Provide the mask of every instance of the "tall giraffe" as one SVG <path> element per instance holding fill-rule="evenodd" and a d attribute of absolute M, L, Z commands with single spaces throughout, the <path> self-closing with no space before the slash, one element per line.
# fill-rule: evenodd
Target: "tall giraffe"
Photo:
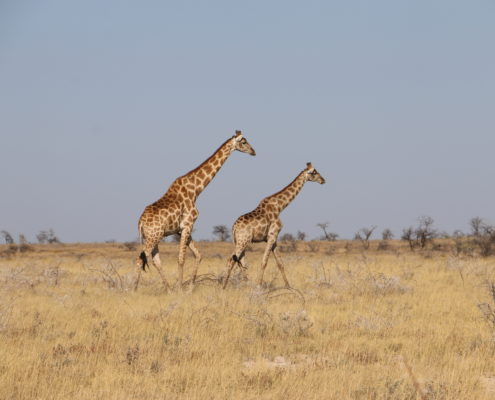
<path fill-rule="evenodd" d="M 178 263 L 178 286 L 182 289 L 183 274 L 186 246 L 190 248 L 196 259 L 192 280 L 194 284 L 201 256 L 191 237 L 192 228 L 199 214 L 195 204 L 197 198 L 214 177 L 233 151 L 237 150 L 254 156 L 256 153 L 240 131 L 236 131 L 235 135 L 226 141 L 205 161 L 195 169 L 175 180 L 164 195 L 160 199 L 146 207 L 139 220 L 138 229 L 142 239 L 142 250 L 136 261 L 137 274 L 135 280 L 134 289 L 137 290 L 141 273 L 150 260 L 159 273 L 165 288 L 169 286 L 160 268 L 160 262 L 158 245 L 163 237 L 175 234 L 180 236 Z"/>
<path fill-rule="evenodd" d="M 235 244 L 235 250 L 229 261 L 226 276 L 223 283 L 223 289 L 227 285 L 231 272 L 235 264 L 239 264 L 241 268 L 246 269 L 245 258 L 245 251 L 247 246 L 253 242 L 267 242 L 262 261 L 261 269 L 257 284 L 262 285 L 264 270 L 265 270 L 270 252 L 272 252 L 275 258 L 277 266 L 281 273 L 286 287 L 290 287 L 289 283 L 287 279 L 282 261 L 277 249 L 277 237 L 282 227 L 282 223 L 279 217 L 280 213 L 285 209 L 296 196 L 307 181 L 312 181 L 324 184 L 325 180 L 316 170 L 311 163 L 307 163 L 307 167 L 288 185 L 283 189 L 276 193 L 263 199 L 255 210 L 243 215 L 237 219 L 233 226 L 232 230 Z"/>

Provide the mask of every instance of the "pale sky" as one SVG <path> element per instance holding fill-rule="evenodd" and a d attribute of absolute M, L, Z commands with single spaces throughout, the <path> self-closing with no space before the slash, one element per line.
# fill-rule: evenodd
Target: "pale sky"
<path fill-rule="evenodd" d="M 321 234 L 315 224 L 330 221 L 330 230 L 348 238 L 364 226 L 378 225 L 378 232 L 390 227 L 396 235 L 422 215 L 432 216 L 439 230 L 467 229 L 468 219 L 478 215 L 495 224 L 494 150 L 495 146 L 495 4 L 492 0 L 338 1 L 130 1 L 4 0 L 0 2 L 0 161 L 2 176 L 0 191 L 0 230 L 24 234 L 33 242 L 38 231 L 52 228 L 64 242 L 136 239 L 137 221 L 145 206 L 160 198 L 174 179 L 199 165 L 237 129 L 241 129 L 258 154 L 254 158 L 236 151 L 199 198 L 195 239 L 212 239 L 212 225 L 224 224 L 230 227 L 238 216 L 255 208 L 261 199 L 287 185 L 311 161 L 328 182 L 323 186 L 308 182 L 294 202 L 283 212 L 284 232 L 306 231 L 311 239 Z"/>

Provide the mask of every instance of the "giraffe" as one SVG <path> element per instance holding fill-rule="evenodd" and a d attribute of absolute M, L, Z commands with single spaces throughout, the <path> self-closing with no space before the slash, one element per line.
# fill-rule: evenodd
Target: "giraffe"
<path fill-rule="evenodd" d="M 235 135 L 224 142 L 209 158 L 196 168 L 175 180 L 164 195 L 158 200 L 145 208 L 139 220 L 138 227 L 142 243 L 142 250 L 136 261 L 136 276 L 133 290 L 137 290 L 141 273 L 149 262 L 156 268 L 166 289 L 170 288 L 160 268 L 160 262 L 158 245 L 163 237 L 176 234 L 180 236 L 178 261 L 178 286 L 182 290 L 183 272 L 186 247 L 190 248 L 195 257 L 195 266 L 191 282 L 194 284 L 201 256 L 191 237 L 192 228 L 199 214 L 195 204 L 197 198 L 214 177 L 230 155 L 236 150 L 255 156 L 257 154 L 240 131 L 236 131 Z"/>
<path fill-rule="evenodd" d="M 223 288 L 225 289 L 232 270 L 235 264 L 239 264 L 242 269 L 248 269 L 245 260 L 245 251 L 247 246 L 253 242 L 266 242 L 267 244 L 263 255 L 261 269 L 258 280 L 258 285 L 262 285 L 264 271 L 271 251 L 274 255 L 277 266 L 280 271 L 286 287 L 290 287 L 284 268 L 282 261 L 277 249 L 277 237 L 282 227 L 282 223 L 279 217 L 280 213 L 285 209 L 301 190 L 304 184 L 308 181 L 317 182 L 321 184 L 325 184 L 325 179 L 318 173 L 309 161 L 306 168 L 288 185 L 283 189 L 276 193 L 263 199 L 256 209 L 239 217 L 234 224 L 232 229 L 235 246 L 235 250 L 229 261 L 225 278 L 223 282 Z"/>

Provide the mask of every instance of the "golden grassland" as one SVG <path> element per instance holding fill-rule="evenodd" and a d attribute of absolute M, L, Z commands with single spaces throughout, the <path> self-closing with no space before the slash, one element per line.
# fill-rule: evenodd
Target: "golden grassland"
<path fill-rule="evenodd" d="M 282 283 L 274 262 L 270 260 L 265 276 L 267 287 L 257 288 L 253 283 L 258 273 L 263 246 L 256 244 L 248 255 L 248 281 L 236 273 L 224 292 L 214 279 L 223 273 L 232 245 L 228 243 L 198 243 L 203 255 L 199 283 L 193 288 L 165 293 L 156 270 L 144 272 L 138 292 L 131 291 L 136 253 L 119 244 L 40 245 L 27 252 L 8 254 L 7 246 L 0 246 L 0 392 L 0 399 L 414 399 L 495 399 L 495 329 L 480 310 L 491 310 L 485 303 L 494 305 L 486 284 L 493 276 L 495 258 L 454 256 L 445 240 L 441 251 L 412 252 L 402 243 L 394 241 L 387 250 L 378 251 L 376 242 L 365 252 L 358 243 L 343 242 L 298 242 L 295 250 L 283 253 L 289 279 L 295 290 L 278 289 Z M 161 247 L 162 267 L 170 281 L 174 281 L 177 273 L 176 259 L 177 245 L 163 243 Z M 187 273 L 193 268 L 193 256 L 187 255 Z"/>

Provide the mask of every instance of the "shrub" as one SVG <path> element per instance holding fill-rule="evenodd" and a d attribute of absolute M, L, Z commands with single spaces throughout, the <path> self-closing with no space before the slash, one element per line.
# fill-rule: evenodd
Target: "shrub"
<path fill-rule="evenodd" d="M 24 234 L 20 234 L 19 237 L 19 251 L 22 252 L 33 251 L 33 248 L 29 243 L 26 238 Z"/>
<path fill-rule="evenodd" d="M 230 233 L 228 228 L 224 225 L 217 225 L 213 227 L 213 235 L 215 235 L 219 241 L 225 242 L 226 241 L 230 239 Z"/>
<path fill-rule="evenodd" d="M 134 241 L 128 241 L 130 242 L 125 242 L 122 244 L 125 249 L 129 251 L 133 251 L 137 250 L 137 243 Z"/>
<path fill-rule="evenodd" d="M 489 281 L 486 283 L 489 295 L 489 301 L 484 303 L 478 303 L 478 307 L 482 314 L 485 320 L 489 325 L 491 329 L 495 332 L 495 284 L 493 281 Z"/>
<path fill-rule="evenodd" d="M 59 239 L 55 234 L 53 229 L 49 229 L 48 231 L 40 231 L 36 236 L 37 239 L 40 244 L 51 244 L 62 243 Z"/>
<path fill-rule="evenodd" d="M 495 227 L 487 224 L 480 217 L 476 217 L 470 220 L 472 242 L 478 249 L 481 256 L 486 257 L 494 254 L 495 238 Z"/>
<path fill-rule="evenodd" d="M 308 241 L 307 244 L 310 252 L 315 252 L 315 253 L 319 251 L 320 245 L 317 241 Z"/>
<path fill-rule="evenodd" d="M 297 240 L 303 241 L 305 240 L 307 235 L 306 234 L 305 232 L 299 231 L 297 233 Z"/>
<path fill-rule="evenodd" d="M 295 238 L 292 234 L 288 233 L 286 233 L 280 237 L 280 239 L 282 243 L 283 244 L 279 246 L 280 251 L 285 252 L 291 252 L 296 250 L 297 246 Z"/>

